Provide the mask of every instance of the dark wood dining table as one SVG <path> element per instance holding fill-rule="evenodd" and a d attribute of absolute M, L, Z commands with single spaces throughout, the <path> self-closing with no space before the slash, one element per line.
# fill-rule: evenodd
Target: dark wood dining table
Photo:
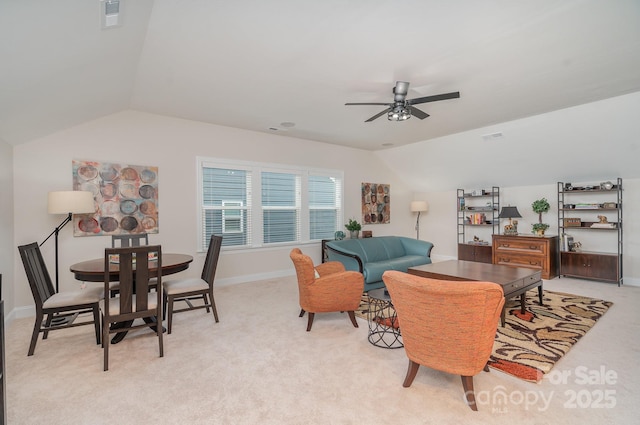
<path fill-rule="evenodd" d="M 98 258 L 77 263 L 70 266 L 70 270 L 74 275 L 75 279 L 86 282 L 104 282 L 104 258 Z M 183 271 L 187 269 L 193 260 L 192 255 L 169 253 L 162 253 L 162 262 L 161 275 L 169 275 Z M 119 266 L 116 262 L 109 265 L 109 281 L 119 281 Z M 150 271 L 154 272 L 158 268 L 151 266 Z"/>
<path fill-rule="evenodd" d="M 104 258 L 99 258 L 76 263 L 70 266 L 70 270 L 74 275 L 75 279 L 85 282 L 104 282 L 105 269 L 104 268 Z M 174 274 L 186 270 L 189 266 L 193 259 L 192 255 L 171 253 L 162 253 L 162 259 L 161 276 Z M 119 281 L 119 264 L 115 263 L 109 263 L 109 282 Z M 111 343 L 118 343 L 125 337 L 127 332 L 119 332 L 113 338 Z M 157 266 L 152 265 L 158 261 L 151 261 L 150 271 L 153 272 L 157 270 Z"/>

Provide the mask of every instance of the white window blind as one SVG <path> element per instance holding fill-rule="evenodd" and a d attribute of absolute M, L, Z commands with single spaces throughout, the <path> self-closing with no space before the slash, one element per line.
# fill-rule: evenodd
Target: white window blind
<path fill-rule="evenodd" d="M 223 245 L 228 246 L 243 246 L 251 244 L 251 195 L 251 170 L 225 168 L 201 167 L 202 183 L 202 230 L 202 247 L 206 247 L 211 235 L 214 234 L 223 236 Z"/>
<path fill-rule="evenodd" d="M 262 193 L 263 229 L 263 240 L 265 244 L 285 242 L 295 242 L 300 240 L 301 219 L 300 215 L 301 203 L 301 177 L 295 174 L 268 172 L 264 171 L 261 176 L 262 180 L 261 189 Z"/>
<path fill-rule="evenodd" d="M 198 158 L 200 185 L 200 232 L 201 250 L 206 250 L 211 234 L 223 235 L 223 246 L 231 248 L 252 248 L 301 243 L 334 237 L 334 232 L 342 228 L 342 196 L 343 172 L 336 170 L 320 170 L 274 164 L 254 163 L 203 158 Z"/>
<path fill-rule="evenodd" d="M 309 197 L 309 213 L 310 233 L 309 237 L 311 240 L 324 239 L 333 239 L 335 231 L 340 229 L 342 224 L 341 219 L 342 215 L 341 211 L 342 199 L 341 193 L 342 183 L 341 179 L 334 176 L 324 175 L 310 175 L 308 191 Z"/>

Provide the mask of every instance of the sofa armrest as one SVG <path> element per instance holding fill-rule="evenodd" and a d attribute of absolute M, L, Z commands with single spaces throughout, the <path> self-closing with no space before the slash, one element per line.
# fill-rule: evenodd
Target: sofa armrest
<path fill-rule="evenodd" d="M 344 249 L 339 250 L 333 247 L 326 243 L 326 248 L 328 251 L 329 261 L 339 261 L 344 265 L 346 270 L 355 271 L 362 273 L 364 271 L 362 258 L 357 254 L 348 250 Z"/>
<path fill-rule="evenodd" d="M 406 254 L 413 255 L 420 255 L 430 257 L 431 252 L 433 248 L 433 243 L 416 239 L 408 238 L 402 238 L 401 240 L 403 245 L 405 249 Z"/>

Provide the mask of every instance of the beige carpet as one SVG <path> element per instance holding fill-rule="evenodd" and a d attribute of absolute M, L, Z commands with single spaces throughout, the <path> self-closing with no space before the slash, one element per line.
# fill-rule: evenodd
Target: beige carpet
<path fill-rule="evenodd" d="M 39 340 L 33 357 L 26 356 L 33 319 L 18 319 L 9 326 L 7 334 L 7 385 L 8 423 L 13 425 L 32 424 L 90 425 L 109 424 L 375 424 L 514 424 L 568 423 L 595 424 L 628 424 L 637 422 L 637 396 L 640 392 L 640 371 L 636 358 L 640 348 L 640 314 L 640 288 L 624 287 L 566 278 L 545 282 L 545 289 L 579 294 L 614 301 L 614 305 L 552 370 L 572 374 L 564 383 L 545 378 L 538 384 L 526 382 L 495 370 L 480 373 L 474 380 L 479 399 L 479 412 L 473 412 L 463 403 L 461 378 L 421 367 L 410 389 L 402 387 L 408 361 L 403 349 L 391 350 L 375 347 L 367 342 L 367 322 L 359 319 L 360 327 L 354 329 L 345 313 L 317 314 L 311 332 L 306 332 L 306 318 L 298 318 L 297 288 L 294 277 L 216 288 L 220 324 L 202 311 L 176 314 L 173 335 L 165 335 L 165 357 L 158 358 L 157 339 L 146 330 L 130 336 L 110 350 L 110 371 L 102 372 L 102 350 L 96 346 L 89 327 L 53 332 L 47 341 Z M 616 405 L 612 408 L 571 408 L 570 392 L 586 391 L 593 397 L 603 390 L 614 390 Z M 617 383 L 588 386 L 575 381 L 576 369 L 617 371 Z M 507 404 L 497 405 L 490 395 L 508 393 Z M 526 404 L 517 396 L 530 396 Z"/>

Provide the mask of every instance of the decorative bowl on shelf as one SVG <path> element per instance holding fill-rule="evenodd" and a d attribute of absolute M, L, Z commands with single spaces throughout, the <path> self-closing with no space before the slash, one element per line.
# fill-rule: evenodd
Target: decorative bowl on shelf
<path fill-rule="evenodd" d="M 614 185 L 613 184 L 611 181 L 606 181 L 608 182 L 603 182 L 600 184 L 600 188 L 604 190 L 612 190 Z"/>

